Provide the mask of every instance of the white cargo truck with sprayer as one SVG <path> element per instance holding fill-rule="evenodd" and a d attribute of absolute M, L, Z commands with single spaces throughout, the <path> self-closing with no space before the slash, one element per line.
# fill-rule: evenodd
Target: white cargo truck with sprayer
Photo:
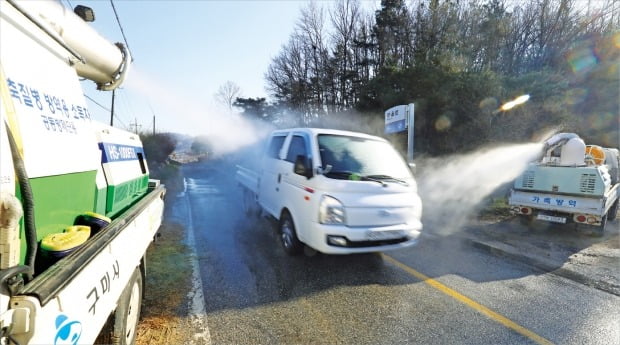
<path fill-rule="evenodd" d="M 417 191 L 417 185 L 409 166 L 389 142 L 383 138 L 355 132 L 316 128 L 293 128 L 273 131 L 268 139 L 258 166 L 253 168 L 238 166 L 236 178 L 243 191 L 245 214 L 262 214 L 277 221 L 278 236 L 283 249 L 289 255 L 322 253 L 327 254 L 349 254 L 377 252 L 409 247 L 416 244 L 421 234 L 422 203 Z"/>
<path fill-rule="evenodd" d="M 558 133 L 545 141 L 542 156 L 539 161 L 530 163 L 525 171 L 514 182 L 509 199 L 512 212 L 518 215 L 528 224 L 535 220 L 563 224 L 570 224 L 587 229 L 597 235 L 602 235 L 608 220 L 613 220 L 617 217 L 620 193 L 620 156 L 617 148 L 604 148 L 597 145 L 586 145 L 578 135 L 573 133 Z"/>
<path fill-rule="evenodd" d="M 138 135 L 92 121 L 79 79 L 93 80 L 99 90 L 112 90 L 121 84 L 129 66 L 129 54 L 123 45 L 111 43 L 98 34 L 86 21 L 95 17 L 89 8 L 78 6 L 74 12 L 55 1 L 24 1 L 2 0 L 0 4 L 0 89 L 1 93 L 0 162 L 0 344 L 90 344 L 96 341 L 118 344 L 133 344 L 139 316 L 145 273 L 145 254 L 162 221 L 165 187 L 150 179 L 142 145 Z"/>

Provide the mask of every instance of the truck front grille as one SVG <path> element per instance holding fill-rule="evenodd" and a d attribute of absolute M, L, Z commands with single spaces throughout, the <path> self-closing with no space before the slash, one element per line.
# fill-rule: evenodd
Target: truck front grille
<path fill-rule="evenodd" d="M 523 174 L 522 187 L 523 188 L 527 188 L 531 189 L 534 187 L 535 173 L 534 171 L 527 171 Z"/>
<path fill-rule="evenodd" d="M 582 174 L 580 180 L 580 192 L 585 193 L 589 193 L 593 194 L 595 192 L 596 178 L 596 174 Z"/>

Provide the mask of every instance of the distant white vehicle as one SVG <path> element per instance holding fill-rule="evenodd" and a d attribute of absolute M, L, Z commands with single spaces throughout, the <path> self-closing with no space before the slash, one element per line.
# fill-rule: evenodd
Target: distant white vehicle
<path fill-rule="evenodd" d="M 262 158 L 259 172 L 239 165 L 237 173 L 237 180 L 243 188 L 245 209 L 248 214 L 264 211 L 267 215 L 275 218 L 279 224 L 279 237 L 284 250 L 290 255 L 298 254 L 307 246 L 317 251 L 328 254 L 346 254 L 384 251 L 411 246 L 416 243 L 422 229 L 421 217 L 422 205 L 414 178 L 407 164 L 396 150 L 385 139 L 360 133 L 323 129 L 300 128 L 274 131 L 271 135 Z"/>

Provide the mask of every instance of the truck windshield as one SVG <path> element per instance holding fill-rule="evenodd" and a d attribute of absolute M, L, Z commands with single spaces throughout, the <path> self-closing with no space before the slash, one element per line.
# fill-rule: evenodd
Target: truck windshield
<path fill-rule="evenodd" d="M 410 171 L 402 158 L 391 145 L 386 142 L 365 138 L 340 135 L 331 135 L 323 134 L 318 136 L 318 141 L 322 168 L 325 176 L 338 179 L 354 179 L 359 176 L 362 180 L 365 177 L 377 179 L 401 179 L 410 177 Z"/>

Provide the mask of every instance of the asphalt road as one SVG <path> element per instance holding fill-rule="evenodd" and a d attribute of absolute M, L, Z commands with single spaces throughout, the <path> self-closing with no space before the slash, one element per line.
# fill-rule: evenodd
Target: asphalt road
<path fill-rule="evenodd" d="M 338 256 L 288 257 L 280 247 L 275 235 L 275 225 L 263 218 L 245 218 L 242 212 L 241 194 L 234 179 L 234 167 L 220 162 L 209 162 L 183 166 L 187 188 L 185 193 L 173 201 L 190 209 L 177 215 L 191 225 L 199 271 L 199 285 L 203 290 L 206 328 L 197 343 L 226 344 L 526 344 L 530 343 L 585 344 L 620 344 L 620 297 L 476 248 L 454 236 L 424 236 L 418 245 L 412 248 L 380 254 Z"/>

